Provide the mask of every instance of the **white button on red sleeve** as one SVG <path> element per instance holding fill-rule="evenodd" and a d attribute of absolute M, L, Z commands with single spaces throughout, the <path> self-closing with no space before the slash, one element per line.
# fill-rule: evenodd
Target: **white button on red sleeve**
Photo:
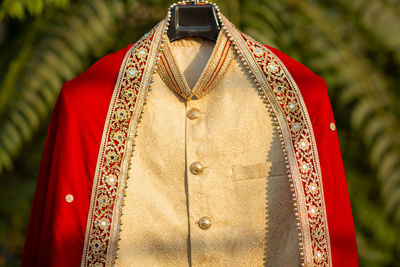
<path fill-rule="evenodd" d="M 72 194 L 67 194 L 65 197 L 66 202 L 70 203 L 73 202 L 74 198 Z"/>

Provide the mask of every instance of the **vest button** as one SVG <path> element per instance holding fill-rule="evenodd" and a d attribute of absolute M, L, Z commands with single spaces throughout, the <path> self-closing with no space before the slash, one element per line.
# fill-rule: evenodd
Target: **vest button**
<path fill-rule="evenodd" d="M 201 229 L 206 230 L 210 228 L 211 226 L 211 219 L 208 217 L 203 217 L 199 220 L 198 224 Z"/>
<path fill-rule="evenodd" d="M 203 164 L 202 164 L 199 162 L 195 162 L 190 165 L 190 170 L 192 174 L 197 175 L 198 175 L 202 173 L 204 168 Z"/>
<path fill-rule="evenodd" d="M 196 119 L 200 117 L 200 110 L 197 108 L 193 108 L 189 110 L 187 114 L 188 118 L 192 120 Z"/>

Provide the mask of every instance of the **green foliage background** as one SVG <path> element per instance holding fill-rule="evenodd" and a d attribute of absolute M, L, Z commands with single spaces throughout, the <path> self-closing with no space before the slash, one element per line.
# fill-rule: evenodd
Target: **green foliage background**
<path fill-rule="evenodd" d="M 360 262 L 360 266 L 400 266 L 400 109 L 398 104 L 400 100 L 400 0 L 279 0 L 231 0 L 227 1 L 215 1 L 227 17 L 243 31 L 260 41 L 275 47 L 304 64 L 327 81 L 336 120 L 346 172 L 356 229 Z M 4 0 L 0 6 L 0 266 L 18 266 L 21 257 L 25 232 L 33 196 L 50 113 L 63 83 L 81 73 L 102 56 L 124 47 L 138 39 L 165 15 L 171 1 L 158 0 Z"/>

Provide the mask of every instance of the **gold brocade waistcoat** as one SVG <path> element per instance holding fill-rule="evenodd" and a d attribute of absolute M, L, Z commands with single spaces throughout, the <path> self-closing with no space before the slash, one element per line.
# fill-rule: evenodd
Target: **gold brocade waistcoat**
<path fill-rule="evenodd" d="M 227 40 L 222 34 L 214 46 L 213 42 L 195 38 L 177 40 L 164 50 L 172 53 L 165 53 L 161 59 L 165 63 L 154 77 L 151 95 L 145 109 L 136 142 L 135 156 L 131 157 L 131 168 L 129 172 L 123 213 L 117 266 L 263 266 L 265 260 L 269 266 L 300 266 L 296 225 L 283 153 L 278 134 L 248 74 L 228 46 L 222 50 Z M 212 88 L 206 88 L 207 94 L 187 100 L 180 96 L 179 87 L 168 87 L 168 77 L 177 82 L 186 81 L 192 89 L 203 72 L 215 73 L 210 79 L 203 77 L 206 85 L 212 79 L 220 81 Z M 174 77 L 181 73 L 177 65 L 182 66 L 183 77 Z M 202 92 L 201 87 L 193 89 Z M 185 82 L 181 87 L 185 91 Z"/>
<path fill-rule="evenodd" d="M 168 16 L 129 49 L 121 65 L 106 119 L 93 184 L 82 258 L 82 266 L 259 266 L 332 266 L 332 260 L 321 173 L 316 143 L 310 119 L 298 86 L 284 64 L 270 49 L 236 29 L 222 14 L 218 13 L 222 28 L 215 44 L 196 38 L 170 43 L 166 34 Z"/>

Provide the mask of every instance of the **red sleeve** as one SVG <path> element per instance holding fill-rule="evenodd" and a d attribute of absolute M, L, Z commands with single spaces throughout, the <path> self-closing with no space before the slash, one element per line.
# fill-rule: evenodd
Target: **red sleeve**
<path fill-rule="evenodd" d="M 276 49 L 271 47 L 267 47 L 276 55 L 280 58 L 288 69 L 298 86 L 300 90 L 311 120 L 318 151 L 321 169 L 329 231 L 333 266 L 344 267 L 351 267 L 358 266 L 358 260 L 355 233 L 348 192 L 336 128 L 332 130 L 334 123 L 334 119 L 325 81 L 321 78 L 302 65 Z"/>
<path fill-rule="evenodd" d="M 85 72 L 74 79 L 64 84 L 56 101 L 50 120 L 38 178 L 37 185 L 28 226 L 22 262 L 21 266 L 80 266 L 91 194 L 92 186 L 103 129 L 110 101 L 123 57 L 129 47 L 101 59 Z"/>

